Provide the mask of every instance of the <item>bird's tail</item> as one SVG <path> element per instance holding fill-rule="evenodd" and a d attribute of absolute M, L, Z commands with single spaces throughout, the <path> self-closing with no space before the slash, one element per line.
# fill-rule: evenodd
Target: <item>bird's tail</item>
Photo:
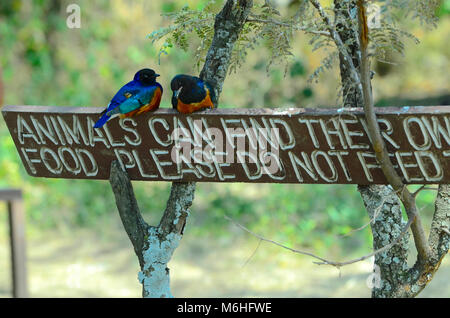
<path fill-rule="evenodd" d="M 99 120 L 95 123 L 94 128 L 99 128 L 103 126 L 111 117 L 112 116 L 108 115 L 108 112 L 105 112 Z"/>

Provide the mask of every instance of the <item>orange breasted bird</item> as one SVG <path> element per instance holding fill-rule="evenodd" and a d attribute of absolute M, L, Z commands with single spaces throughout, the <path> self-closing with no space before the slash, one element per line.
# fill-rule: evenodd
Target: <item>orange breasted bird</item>
<path fill-rule="evenodd" d="M 162 86 L 155 80 L 160 74 L 156 74 L 154 70 L 145 68 L 136 73 L 133 80 L 122 87 L 115 95 L 102 114 L 101 118 L 95 123 L 94 128 L 100 128 L 110 119 L 117 116 L 121 118 L 130 117 L 158 109 L 159 107 L 163 91 Z"/>
<path fill-rule="evenodd" d="M 213 109 L 216 101 L 214 91 L 211 86 L 206 82 L 197 77 L 181 74 L 174 77 L 171 82 L 171 88 L 173 92 L 172 99 L 172 104 L 173 108 L 178 110 L 181 113 L 187 114 L 208 108 Z"/>

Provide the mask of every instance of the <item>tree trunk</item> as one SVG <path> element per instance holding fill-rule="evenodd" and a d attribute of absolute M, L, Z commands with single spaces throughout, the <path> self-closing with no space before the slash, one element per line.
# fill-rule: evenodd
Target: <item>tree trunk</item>
<path fill-rule="evenodd" d="M 391 188 L 383 185 L 375 185 L 365 186 L 359 185 L 358 189 L 361 195 L 370 219 L 372 219 L 375 213 L 378 215 L 371 225 L 373 236 L 373 246 L 374 250 L 382 247 L 392 242 L 397 236 L 390 234 L 389 229 L 402 229 L 402 224 L 401 205 L 397 196 Z M 407 251 L 406 256 L 403 254 L 404 250 L 395 246 L 390 249 L 375 256 L 375 260 L 373 277 L 374 281 L 372 285 L 372 297 L 391 297 L 391 291 L 389 287 L 394 279 L 396 271 L 406 265 Z M 350 43 L 348 47 L 348 52 L 351 57 L 356 68 L 359 69 L 360 65 L 360 51 L 358 39 L 357 22 L 357 18 L 356 1 L 350 0 L 344 1 L 334 0 L 337 23 L 337 29 L 341 38 L 344 43 Z M 363 108 L 363 97 L 353 81 L 342 54 L 340 54 L 340 66 L 341 82 L 343 89 L 343 101 L 344 107 L 359 107 Z M 409 238 L 405 235 L 401 242 L 401 246 L 408 246 Z M 391 263 L 396 265 L 394 269 L 389 267 Z M 396 261 L 393 263 L 393 257 L 396 257 Z M 402 264 L 396 262 L 400 260 Z M 396 252 L 400 252 L 397 256 Z"/>
<path fill-rule="evenodd" d="M 357 13 L 355 1 L 351 0 L 344 1 L 338 0 L 334 0 L 336 19 L 336 28 L 339 35 L 344 43 L 349 43 L 348 48 L 348 54 L 352 57 L 353 63 L 357 69 L 359 69 L 360 63 L 360 51 L 358 43 L 358 32 L 355 26 L 352 22 L 357 20 Z M 344 57 L 340 51 L 339 55 L 340 63 L 340 72 L 342 88 L 343 104 L 344 107 L 363 107 L 363 98 L 352 79 L 350 72 L 344 60 Z"/>
<path fill-rule="evenodd" d="M 417 241 L 415 242 L 419 253 L 416 263 L 412 268 L 408 268 L 407 260 L 408 254 L 409 236 L 403 236 L 399 242 L 388 250 L 376 255 L 372 285 L 372 297 L 376 298 L 399 297 L 414 297 L 419 294 L 431 279 L 438 268 L 443 258 L 448 253 L 450 238 L 449 230 L 450 222 L 450 185 L 439 185 L 438 194 L 429 239 L 422 237 L 429 247 L 430 251 L 422 253 Z M 400 201 L 397 195 L 390 186 L 373 185 L 369 186 L 357 186 L 372 221 L 371 225 L 373 236 L 373 249 L 378 249 L 394 241 L 401 233 L 405 223 L 402 217 Z M 356 11 L 356 1 L 352 0 L 341 1 L 335 0 L 335 7 L 338 23 L 338 32 L 344 43 L 350 43 L 348 51 L 356 68 L 361 68 L 361 52 L 358 41 L 359 35 L 355 29 Z M 364 99 L 356 88 L 342 55 L 340 54 L 341 79 L 344 90 L 344 106 L 363 107 Z M 420 224 L 413 224 L 413 229 L 422 228 Z"/>
<path fill-rule="evenodd" d="M 371 227 L 373 238 L 373 246 L 374 250 L 379 249 L 389 244 L 397 238 L 401 233 L 406 223 L 403 219 L 400 203 L 398 197 L 389 187 L 382 185 L 373 185 L 369 186 L 359 186 L 358 189 L 363 199 L 367 211 L 372 222 Z M 384 252 L 375 255 L 374 273 L 370 276 L 374 279 L 371 281 L 372 293 L 372 297 L 376 298 L 393 297 L 393 292 L 403 283 L 403 275 L 408 269 L 407 263 L 409 243 L 409 237 L 405 234 L 397 245 Z"/>
<path fill-rule="evenodd" d="M 143 220 L 138 207 L 131 183 L 125 171 L 121 170 L 120 165 L 116 162 L 112 162 L 110 182 L 115 195 L 119 213 L 126 231 L 133 245 L 141 267 L 138 277 L 143 286 L 143 297 L 172 297 L 170 290 L 170 279 L 168 264 L 183 235 L 184 229 L 194 197 L 195 189 L 195 182 L 181 183 L 173 183 L 165 211 L 158 227 L 147 225 Z M 253 0 L 228 0 L 221 11 L 216 17 L 214 27 L 215 31 L 211 46 L 207 54 L 205 64 L 199 77 L 211 84 L 216 93 L 216 104 L 220 94 L 228 69 L 235 41 L 237 40 L 253 5 Z"/>

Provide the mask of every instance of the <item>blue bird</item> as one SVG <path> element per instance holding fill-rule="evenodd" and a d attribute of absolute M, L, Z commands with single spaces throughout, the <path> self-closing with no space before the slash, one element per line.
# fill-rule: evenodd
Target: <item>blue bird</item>
<path fill-rule="evenodd" d="M 183 74 L 179 74 L 174 77 L 171 82 L 171 88 L 173 92 L 172 99 L 172 104 L 173 108 L 178 110 L 181 113 L 188 114 L 208 108 L 213 109 L 216 102 L 214 91 L 209 83 L 202 80 L 198 77 Z"/>
<path fill-rule="evenodd" d="M 163 90 L 162 86 L 156 81 L 156 77 L 161 76 L 151 69 L 142 69 L 136 73 L 133 80 L 122 87 L 115 95 L 102 114 L 101 118 L 95 123 L 94 128 L 100 128 L 110 119 L 117 116 L 121 118 L 136 116 L 146 112 L 153 111 L 159 108 Z"/>

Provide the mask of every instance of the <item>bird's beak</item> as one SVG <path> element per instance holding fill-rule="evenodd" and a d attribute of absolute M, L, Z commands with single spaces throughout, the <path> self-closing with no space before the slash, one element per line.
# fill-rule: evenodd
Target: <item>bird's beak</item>
<path fill-rule="evenodd" d="M 183 87 L 181 86 L 179 89 L 174 92 L 175 98 L 178 98 L 179 94 L 180 94 Z"/>
<path fill-rule="evenodd" d="M 161 75 L 159 74 L 155 74 L 155 77 L 159 77 Z"/>

